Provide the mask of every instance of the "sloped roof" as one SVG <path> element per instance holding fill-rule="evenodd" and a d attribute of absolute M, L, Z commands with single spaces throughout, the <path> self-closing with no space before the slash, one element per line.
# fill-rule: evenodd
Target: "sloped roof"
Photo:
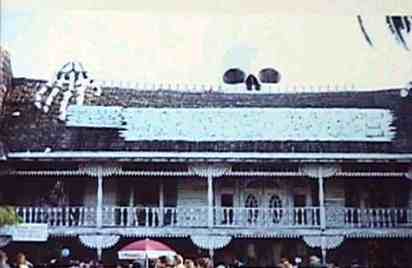
<path fill-rule="evenodd" d="M 124 109 L 145 109 L 150 108 L 155 111 L 159 108 L 171 111 L 178 109 L 192 109 L 198 111 L 209 109 L 238 109 L 245 112 L 252 110 L 257 111 L 254 120 L 258 120 L 258 111 L 263 108 L 273 110 L 284 108 L 291 113 L 296 109 L 341 109 L 339 113 L 349 112 L 358 109 L 371 109 L 387 111 L 393 116 L 390 127 L 394 130 L 393 136 L 386 140 L 374 141 L 356 140 L 317 140 L 281 139 L 277 140 L 275 136 L 266 135 L 269 139 L 219 139 L 215 140 L 199 139 L 190 139 L 184 140 L 167 138 L 167 131 L 163 139 L 153 140 L 141 138 L 133 139 L 126 139 L 121 134 L 118 127 L 81 126 L 77 127 L 69 126 L 58 119 L 58 104 L 53 104 L 47 115 L 34 106 L 33 96 L 37 88 L 36 81 L 21 79 L 15 82 L 15 87 L 6 100 L 4 114 L 5 119 L 2 134 L 10 152 L 42 152 L 46 150 L 59 151 L 139 151 L 174 152 L 266 152 L 289 153 L 295 152 L 306 153 L 412 153 L 412 101 L 410 97 L 402 98 L 398 89 L 358 92 L 296 93 L 272 93 L 250 94 L 215 92 L 188 92 L 168 90 L 139 90 L 123 88 L 104 87 L 102 96 L 98 97 L 94 96 L 86 98 L 86 106 L 106 107 L 115 106 Z M 60 92 L 55 102 L 60 102 L 62 97 Z M 197 132 L 193 132 L 194 138 Z"/>

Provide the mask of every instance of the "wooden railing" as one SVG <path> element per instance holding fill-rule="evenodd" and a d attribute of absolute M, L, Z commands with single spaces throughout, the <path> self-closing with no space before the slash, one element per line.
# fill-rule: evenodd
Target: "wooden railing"
<path fill-rule="evenodd" d="M 96 226 L 96 207 L 17 207 L 16 210 L 17 215 L 21 218 L 23 223 L 46 223 L 50 226 Z"/>
<path fill-rule="evenodd" d="M 404 208 L 326 208 L 327 222 L 327 227 L 365 228 L 387 228 L 408 227 L 412 227 L 412 209 Z"/>
<path fill-rule="evenodd" d="M 216 207 L 213 211 L 213 227 L 238 228 L 320 228 L 320 207 L 274 208 Z M 208 207 L 203 207 L 103 207 L 103 227 L 208 227 Z M 404 208 L 375 208 L 371 209 L 330 207 L 325 209 L 326 213 L 326 228 L 393 228 L 412 227 L 412 209 Z M 16 211 L 23 223 L 46 223 L 51 227 L 65 226 L 70 227 L 96 227 L 96 207 L 65 207 L 61 208 L 55 207 L 17 207 Z"/>
<path fill-rule="evenodd" d="M 225 227 L 263 228 L 268 227 L 284 227 L 288 228 L 311 227 L 319 227 L 320 223 L 320 210 L 316 207 L 303 207 L 301 208 L 215 208 L 215 225 Z"/>

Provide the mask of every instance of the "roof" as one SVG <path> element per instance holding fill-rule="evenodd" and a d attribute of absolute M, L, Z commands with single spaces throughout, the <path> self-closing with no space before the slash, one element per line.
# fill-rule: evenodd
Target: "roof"
<path fill-rule="evenodd" d="M 101 96 L 86 96 L 84 105 L 76 109 L 115 110 L 120 119 L 115 125 L 103 127 L 99 113 L 94 114 L 95 125 L 82 125 L 82 119 L 74 125 L 70 125 L 70 117 L 76 106 L 70 106 L 67 123 L 58 119 L 59 107 L 63 95 L 60 91 L 47 114 L 34 106 L 34 96 L 41 81 L 20 79 L 7 97 L 5 104 L 2 136 L 10 152 L 68 152 L 79 151 L 90 152 L 97 151 L 114 152 L 205 152 L 226 153 L 230 152 L 255 153 L 331 153 L 336 154 L 353 153 L 370 153 L 401 154 L 412 153 L 412 101 L 410 96 L 404 98 L 400 96 L 400 89 L 381 90 L 358 92 L 354 91 L 311 93 L 269 93 L 250 94 L 215 92 L 190 92 L 170 90 L 141 90 L 112 87 L 103 87 Z M 333 127 L 340 127 L 340 132 L 325 138 L 289 138 L 282 133 L 277 133 L 272 124 L 280 121 L 277 116 L 288 118 L 288 114 L 297 115 L 295 119 L 282 119 L 284 124 L 297 127 L 294 132 L 316 137 L 316 130 L 325 126 L 324 117 L 338 118 Z M 358 132 L 363 135 L 345 140 L 340 133 L 345 131 L 345 127 L 354 129 L 348 135 Z M 186 131 L 201 121 L 204 128 L 211 127 L 200 135 L 200 128 L 189 133 Z M 307 124 L 301 124 L 313 116 L 319 116 L 311 132 Z M 176 123 L 184 123 L 186 130 L 183 136 L 177 136 L 179 127 Z M 149 136 L 153 128 L 164 131 L 161 136 Z M 163 112 L 169 114 L 160 125 L 157 119 Z M 135 122 L 138 118 L 141 123 L 127 129 L 127 122 Z M 216 126 L 229 126 L 227 131 L 216 132 Z M 251 121 L 256 123 L 265 133 L 250 126 Z M 150 120 L 155 121 L 150 131 L 146 129 Z M 196 113 L 197 119 L 191 121 L 190 112 Z M 211 124 L 203 122 L 203 118 L 212 118 Z M 347 121 L 343 125 L 339 118 Z M 312 115 L 307 115 L 306 111 L 310 111 Z M 237 125 L 239 130 L 232 130 Z"/>

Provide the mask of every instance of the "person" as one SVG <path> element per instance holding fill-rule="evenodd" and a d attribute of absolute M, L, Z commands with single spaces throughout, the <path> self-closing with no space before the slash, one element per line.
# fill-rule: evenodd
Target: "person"
<path fill-rule="evenodd" d="M 175 263 L 174 258 L 170 258 L 172 257 L 165 255 L 158 258 L 156 264 L 155 263 L 155 268 L 170 268 L 175 267 Z"/>
<path fill-rule="evenodd" d="M 197 268 L 213 268 L 213 265 L 211 260 L 209 259 L 211 258 L 204 257 L 202 258 L 200 258 L 196 260 Z"/>
<path fill-rule="evenodd" d="M 185 268 L 195 268 L 195 264 L 194 264 L 193 260 L 189 259 L 186 259 L 184 262 L 184 264 Z"/>
<path fill-rule="evenodd" d="M 283 257 L 284 258 L 281 258 L 280 262 L 283 268 L 293 268 L 292 264 L 291 264 L 287 258 Z"/>
<path fill-rule="evenodd" d="M 310 256 L 309 261 L 309 267 L 316 268 L 324 267 L 321 264 L 320 258 L 316 256 L 312 255 L 314 256 Z"/>
<path fill-rule="evenodd" d="M 175 268 L 185 268 L 184 264 L 183 263 L 183 257 L 180 255 L 175 255 Z"/>
<path fill-rule="evenodd" d="M 10 268 L 10 265 L 8 264 L 7 263 L 8 258 L 6 253 L 4 251 L 0 250 L 0 268 Z"/>
<path fill-rule="evenodd" d="M 27 260 L 25 255 L 22 253 L 18 253 L 16 257 L 16 268 L 33 268 L 33 264 Z"/>

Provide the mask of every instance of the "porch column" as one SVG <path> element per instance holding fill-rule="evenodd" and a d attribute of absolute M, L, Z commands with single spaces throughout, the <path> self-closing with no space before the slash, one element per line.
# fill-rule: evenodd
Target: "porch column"
<path fill-rule="evenodd" d="M 214 206 L 213 201 L 214 197 L 213 192 L 213 178 L 218 178 L 231 171 L 231 165 L 224 163 L 217 163 L 213 164 L 207 163 L 200 163 L 194 164 L 188 167 L 189 171 L 193 174 L 203 178 L 207 178 L 208 187 L 207 191 L 208 205 L 208 226 L 209 228 L 213 227 L 214 223 Z"/>
<path fill-rule="evenodd" d="M 318 193 L 319 203 L 319 225 L 322 233 L 324 233 L 326 226 L 325 196 L 324 187 L 324 178 L 328 178 L 334 176 L 339 170 L 339 166 L 331 164 L 308 164 L 300 167 L 301 172 L 302 172 L 309 177 L 317 180 L 318 185 L 318 189 L 319 195 Z M 317 243 L 317 247 L 321 247 L 322 259 L 322 263 L 326 265 L 326 259 L 327 249 L 331 247 L 326 246 L 326 241 L 324 236 L 320 237 L 315 237 L 315 239 L 321 239 Z"/>
<path fill-rule="evenodd" d="M 97 194 L 96 213 L 96 218 L 97 228 L 102 228 L 103 218 L 103 212 L 102 214 L 103 206 L 103 177 L 102 166 L 100 165 L 98 166 L 97 175 Z"/>
<path fill-rule="evenodd" d="M 159 210 L 160 208 L 159 215 L 159 225 L 162 226 L 163 226 L 164 220 L 164 183 L 163 179 L 161 179 L 159 187 Z"/>
<path fill-rule="evenodd" d="M 320 225 L 322 230 L 325 230 L 326 226 L 326 216 L 325 211 L 324 192 L 324 181 L 323 177 L 322 172 L 319 172 L 318 183 L 318 190 L 319 194 L 318 196 L 319 200 L 320 212 Z"/>
<path fill-rule="evenodd" d="M 104 163 L 106 164 L 98 163 L 89 163 L 85 164 L 81 164 L 79 167 L 79 171 L 92 177 L 97 179 L 97 187 L 96 210 L 96 232 L 99 232 L 103 225 L 103 180 L 104 176 L 109 176 L 113 174 L 118 174 L 121 170 L 121 166 L 114 163 Z M 98 259 L 101 260 L 102 254 L 102 250 L 113 245 L 118 242 L 120 236 L 112 235 L 85 235 L 79 237 L 83 244 L 96 249 Z"/>
<path fill-rule="evenodd" d="M 208 182 L 208 227 L 211 228 L 213 227 L 213 178 L 211 174 L 209 174 L 207 178 Z"/>

